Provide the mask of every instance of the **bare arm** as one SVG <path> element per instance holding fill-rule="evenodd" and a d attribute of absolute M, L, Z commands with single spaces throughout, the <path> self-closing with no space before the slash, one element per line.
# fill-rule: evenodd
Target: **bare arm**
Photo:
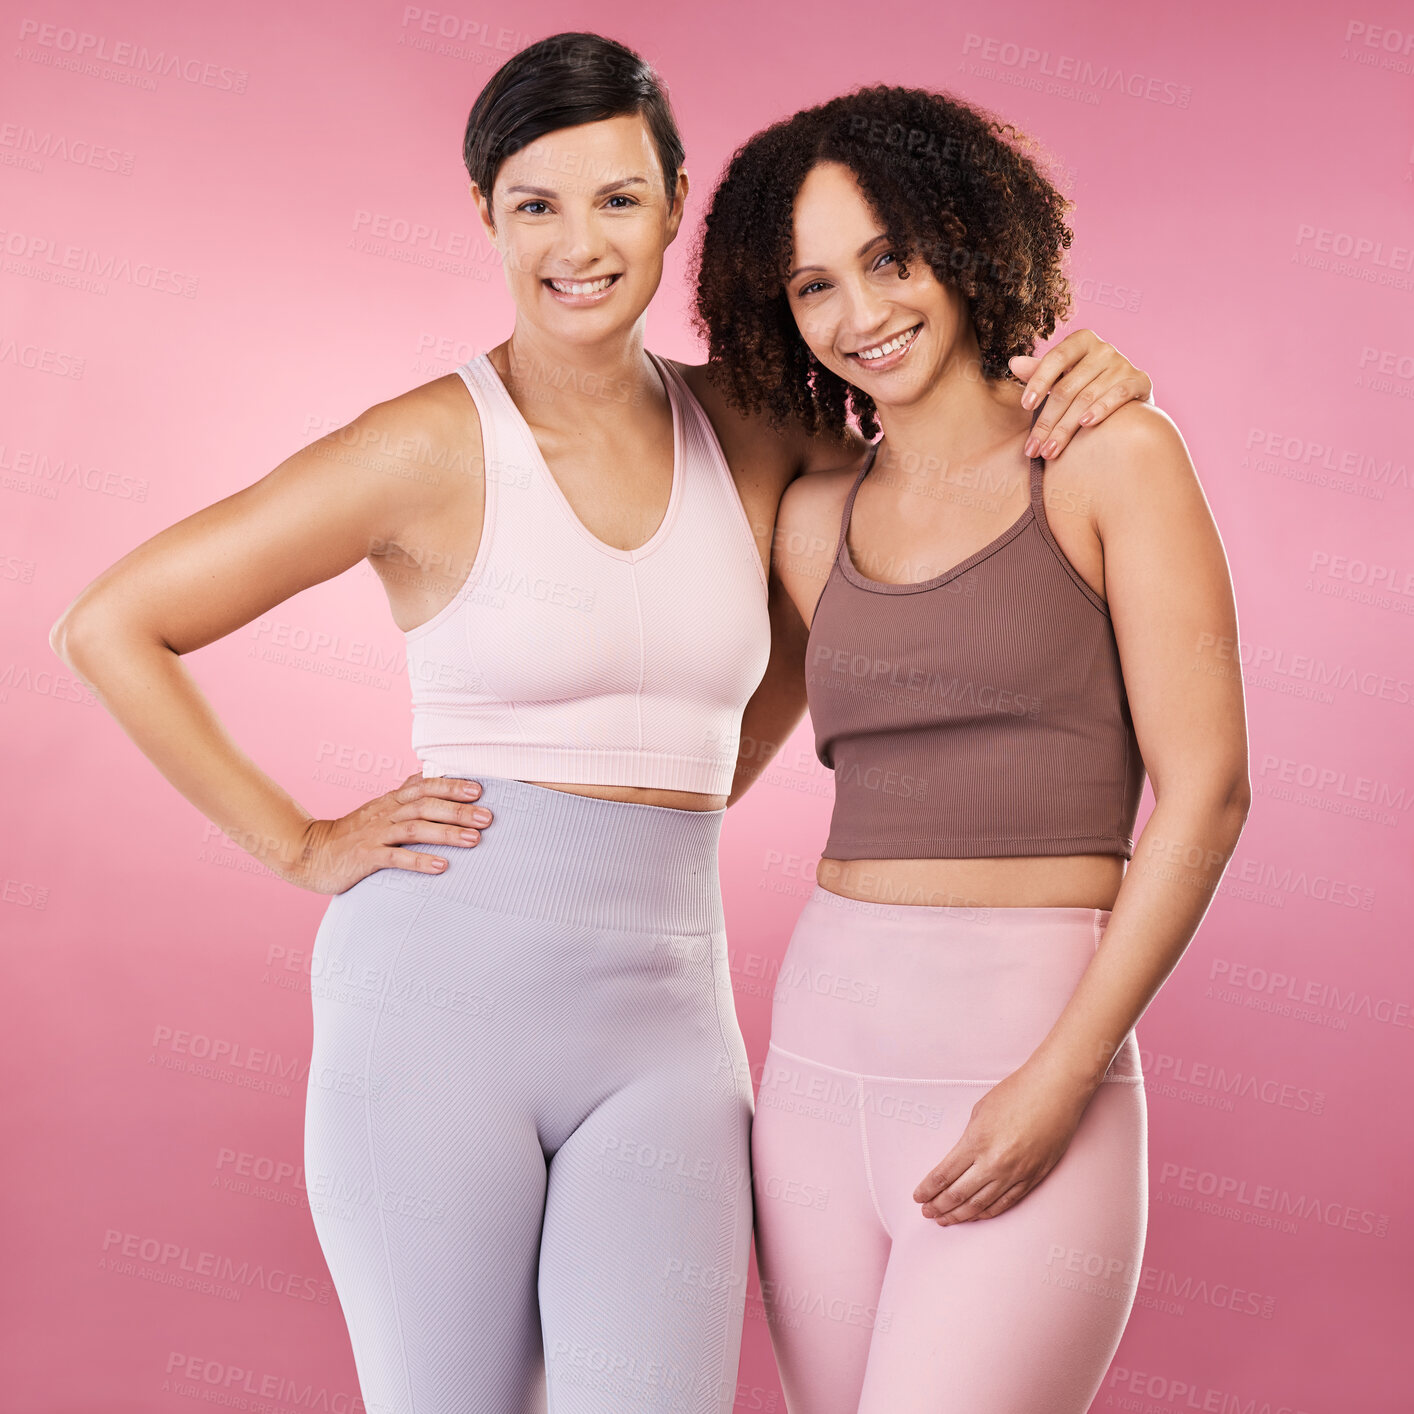
<path fill-rule="evenodd" d="M 1157 801 L 1120 888 L 1102 940 L 1056 1023 L 1029 1059 L 976 1102 L 965 1135 L 914 1191 L 924 1217 L 945 1224 L 997 1216 L 1022 1200 L 1061 1160 L 1116 1051 L 1180 960 L 1203 918 L 1243 828 L 1251 799 L 1241 672 L 1221 648 L 1237 641 L 1234 596 L 1222 543 L 1181 437 L 1162 412 L 1138 406 L 1125 410 L 1108 437 L 1089 444 L 1098 474 L 1094 521 L 1104 547 L 1104 582 L 1136 733 Z"/>
<path fill-rule="evenodd" d="M 1244 701 L 1240 670 L 1217 647 L 1238 640 L 1233 588 L 1222 542 L 1180 434 L 1164 413 L 1136 408 L 1128 410 L 1126 427 L 1103 445 L 1114 474 L 1103 476 L 1094 514 L 1104 550 L 1106 591 L 1136 732 L 1156 801 L 1121 885 L 1100 948 L 1036 1058 L 1071 1076 L 1077 1085 L 1094 1090 L 1120 1045 L 1178 962 L 1202 921 L 1243 828 L 1251 800 Z M 1125 475 L 1123 463 L 1143 467 L 1142 476 Z"/>
<path fill-rule="evenodd" d="M 131 739 L 175 788 L 231 838 L 279 875 L 322 892 L 339 891 L 328 877 L 312 875 L 308 846 L 312 816 L 233 741 L 180 658 L 237 630 L 298 592 L 330 578 L 395 540 L 408 509 L 409 486 L 428 494 L 428 404 L 416 392 L 370 409 L 353 423 L 297 452 L 255 483 L 189 516 L 140 544 L 87 585 L 51 629 L 50 645 L 92 688 Z M 442 865 L 434 855 L 388 847 L 380 866 L 433 869 Z M 398 810 L 384 811 L 405 829 L 414 825 L 420 787 L 405 782 Z M 456 821 L 472 809 L 447 800 L 438 819 Z M 411 831 L 398 838 L 444 838 Z"/>
<path fill-rule="evenodd" d="M 809 630 L 803 614 L 812 612 L 825 578 L 834 542 L 831 520 L 837 523 L 844 491 L 870 445 L 852 429 L 844 442 L 799 436 L 793 450 L 795 474 L 778 501 L 770 536 L 769 603 L 772 647 L 766 673 L 744 712 L 737 768 L 729 804 L 734 803 L 756 780 L 800 722 L 806 710 L 805 655 Z"/>
<path fill-rule="evenodd" d="M 734 804 L 760 775 L 803 718 L 806 707 L 804 658 L 807 630 L 775 570 L 774 559 L 769 582 L 769 608 L 771 627 L 771 651 L 765 674 L 743 713 L 738 761 L 727 806 Z"/>

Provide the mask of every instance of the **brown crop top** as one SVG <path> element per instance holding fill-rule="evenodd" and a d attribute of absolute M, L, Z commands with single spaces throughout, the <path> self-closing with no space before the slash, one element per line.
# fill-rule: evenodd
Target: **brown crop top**
<path fill-rule="evenodd" d="M 848 530 L 855 497 L 876 456 L 874 445 L 845 502 L 836 557 L 812 618 L 806 656 L 807 693 L 818 758 L 835 773 L 835 802 L 824 857 L 833 859 L 962 858 L 1103 854 L 1132 859 L 1134 823 L 1145 776 L 1107 606 L 1065 558 L 1047 523 L 1043 492 L 1044 460 L 1031 459 L 1029 506 L 999 537 L 941 575 L 915 583 L 889 584 L 862 577 L 849 555 Z"/>

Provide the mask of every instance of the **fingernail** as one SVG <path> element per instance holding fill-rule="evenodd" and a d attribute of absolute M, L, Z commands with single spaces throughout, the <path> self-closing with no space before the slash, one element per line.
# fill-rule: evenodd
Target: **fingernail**
<path fill-rule="evenodd" d="M 474 844 L 478 842 L 480 837 L 479 831 L 471 829 L 465 829 L 460 832 L 460 837 L 463 842 L 469 844 Z"/>
<path fill-rule="evenodd" d="M 1081 425 L 1088 425 L 1091 421 L 1093 416 L 1093 412 L 1087 412 L 1081 417 L 1080 422 Z"/>
<path fill-rule="evenodd" d="M 1041 454 L 1043 458 L 1053 457 L 1058 450 L 1058 443 L 1056 439 L 1052 439 L 1046 443 Z"/>
<path fill-rule="evenodd" d="M 467 781 L 460 787 L 461 793 L 473 799 L 477 797 L 481 792 L 481 788 L 478 782 Z"/>
<path fill-rule="evenodd" d="M 1027 458 L 1032 458 L 1036 455 L 1037 439 L 1033 436 L 1028 439 L 1025 445 L 1024 454 Z"/>
<path fill-rule="evenodd" d="M 1036 399 L 1036 394 L 1029 390 L 1024 393 L 1021 404 L 1024 409 L 1029 409 L 1034 403 Z"/>
<path fill-rule="evenodd" d="M 479 809 L 473 812 L 472 819 L 479 825 L 489 824 L 492 818 L 490 812 L 484 809 Z"/>

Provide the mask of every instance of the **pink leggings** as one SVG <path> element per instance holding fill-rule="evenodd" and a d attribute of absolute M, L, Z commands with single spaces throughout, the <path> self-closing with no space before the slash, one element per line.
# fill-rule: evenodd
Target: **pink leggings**
<path fill-rule="evenodd" d="M 923 1217 L 912 1191 L 963 1134 L 974 1102 L 1027 1058 L 1052 1027 L 1098 946 L 1110 913 L 1077 907 L 978 909 L 867 904 L 816 888 L 796 925 L 776 982 L 770 1043 L 752 1129 L 757 1255 L 769 1327 L 790 1414 L 1084 1414 L 1116 1351 L 1137 1290 L 1147 1219 L 1146 1104 L 1136 1038 L 1128 1034 L 1060 1162 L 1032 1192 L 997 1217 L 944 1226 Z"/>

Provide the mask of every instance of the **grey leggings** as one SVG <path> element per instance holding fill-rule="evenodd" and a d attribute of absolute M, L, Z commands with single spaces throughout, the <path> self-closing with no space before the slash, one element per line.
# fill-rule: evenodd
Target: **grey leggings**
<path fill-rule="evenodd" d="M 723 811 L 699 812 L 606 801 L 501 778 L 478 776 L 495 819 L 475 848 L 406 844 L 450 860 L 439 876 L 383 868 L 331 899 L 315 940 L 312 969 L 313 1045 L 305 1121 L 306 1181 L 316 1230 L 345 1316 L 364 1401 L 371 1414 L 503 1414 L 662 1410 L 724 1414 L 735 1396 L 752 1217 L 749 1159 L 753 1096 L 729 978 L 716 861 Z"/>

